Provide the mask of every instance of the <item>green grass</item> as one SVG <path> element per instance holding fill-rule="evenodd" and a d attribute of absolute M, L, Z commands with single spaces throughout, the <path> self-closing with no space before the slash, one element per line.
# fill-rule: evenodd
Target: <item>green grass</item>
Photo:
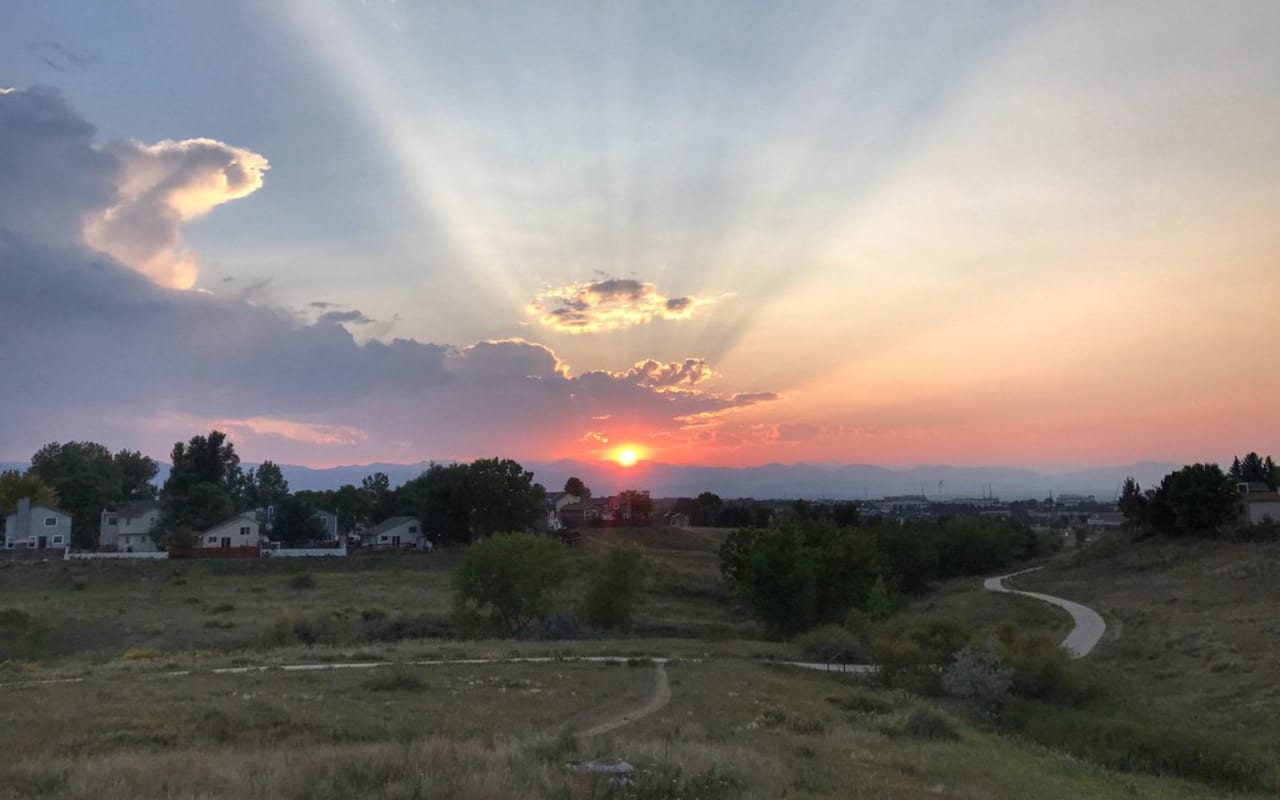
<path fill-rule="evenodd" d="M 1280 543 L 1179 542 L 1153 541 L 1130 543 L 1119 536 L 1093 545 L 1040 571 L 1016 578 L 1019 588 L 1058 594 L 1093 606 L 1109 624 L 1108 634 L 1087 661 L 1089 669 L 1142 712 L 1157 719 L 1184 722 L 1250 740 L 1266 751 L 1280 752 L 1280 687 L 1275 666 L 1280 660 Z"/>

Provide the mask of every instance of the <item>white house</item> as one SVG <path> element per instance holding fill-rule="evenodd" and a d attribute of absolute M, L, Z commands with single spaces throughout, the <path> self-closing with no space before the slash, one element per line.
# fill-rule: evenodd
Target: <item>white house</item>
<path fill-rule="evenodd" d="M 198 533 L 195 537 L 195 547 L 200 548 L 238 548 L 255 547 L 260 544 L 260 523 L 252 510 Z"/>
<path fill-rule="evenodd" d="M 321 510 L 316 510 L 315 515 L 324 524 L 325 532 L 319 541 L 328 542 L 337 542 L 341 541 L 345 535 L 345 531 L 341 529 L 337 515 L 333 512 Z"/>
<path fill-rule="evenodd" d="M 1266 484 L 1250 483 L 1239 483 L 1238 488 L 1238 500 L 1237 507 L 1240 521 L 1246 524 L 1255 525 L 1280 523 L 1280 493 L 1271 490 Z"/>
<path fill-rule="evenodd" d="M 99 542 L 99 551 L 128 553 L 139 552 L 156 552 L 157 548 L 152 536 L 152 531 L 158 524 L 160 516 L 160 507 L 158 503 L 146 500 L 124 504 L 115 509 L 104 509 L 101 516 Z"/>
<path fill-rule="evenodd" d="M 416 517 L 398 516 L 389 518 L 371 528 L 362 535 L 363 544 L 373 549 L 420 549 L 431 550 L 432 546 L 423 533 L 420 521 Z"/>
<path fill-rule="evenodd" d="M 6 549 L 52 549 L 65 550 L 70 546 L 72 521 L 71 515 L 61 510 L 41 505 L 32 505 L 29 498 L 22 498 L 17 501 L 15 513 L 8 515 L 5 520 L 4 544 Z"/>

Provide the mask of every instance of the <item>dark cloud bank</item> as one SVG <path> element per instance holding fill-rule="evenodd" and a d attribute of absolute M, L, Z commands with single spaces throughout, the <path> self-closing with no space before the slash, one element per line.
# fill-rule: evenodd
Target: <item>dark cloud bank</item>
<path fill-rule="evenodd" d="M 154 146 L 95 142 L 95 130 L 50 89 L 0 91 L 0 302 L 0 454 L 18 458 L 46 439 L 92 436 L 156 449 L 168 433 L 164 420 L 206 421 L 268 418 L 358 428 L 390 456 L 442 457 L 529 451 L 577 440 L 606 414 L 613 424 L 672 431 L 687 417 L 712 415 L 774 398 L 772 394 L 721 395 L 692 388 L 712 373 L 700 359 L 668 364 L 649 360 L 623 372 L 589 372 L 575 376 L 543 345 L 519 340 L 482 342 L 464 348 L 403 339 L 359 344 L 345 326 L 369 321 L 358 311 L 316 302 L 312 306 L 325 311 L 309 324 L 294 312 L 207 293 L 166 288 L 140 272 L 144 266 L 126 264 L 85 244 L 86 221 L 119 204 L 130 166 L 118 154 Z M 130 229 L 123 219 L 112 235 L 125 239 L 155 235 L 172 239 L 181 220 L 143 216 Z M 200 139 L 195 156 L 207 163 L 219 144 Z M 165 147 L 165 158 L 180 158 L 180 148 Z M 232 169 L 214 156 L 216 169 Z"/>

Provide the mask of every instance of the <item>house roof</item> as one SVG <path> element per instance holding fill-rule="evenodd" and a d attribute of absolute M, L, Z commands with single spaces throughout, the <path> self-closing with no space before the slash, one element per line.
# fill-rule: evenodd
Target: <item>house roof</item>
<path fill-rule="evenodd" d="M 1241 500 L 1246 503 L 1280 503 L 1280 493 L 1268 491 L 1266 492 L 1252 492 L 1241 496 Z"/>
<path fill-rule="evenodd" d="M 131 501 L 117 504 L 106 510 L 129 518 L 141 516 L 153 510 L 157 510 L 160 506 L 156 500 L 141 500 Z"/>
<path fill-rule="evenodd" d="M 394 516 L 382 521 L 366 531 L 366 535 L 376 535 L 387 531 L 409 522 L 418 522 L 417 517 L 407 516 Z"/>

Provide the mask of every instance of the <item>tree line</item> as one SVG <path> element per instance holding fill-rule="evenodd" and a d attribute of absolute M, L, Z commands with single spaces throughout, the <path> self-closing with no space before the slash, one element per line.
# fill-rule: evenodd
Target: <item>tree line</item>
<path fill-rule="evenodd" d="M 817 513 L 808 516 L 798 515 L 765 527 L 745 527 L 732 532 L 720 549 L 721 575 L 731 590 L 770 634 L 785 639 L 820 625 L 842 623 L 852 610 L 882 619 L 890 615 L 908 596 L 923 593 L 932 581 L 991 572 L 1039 554 L 1043 545 L 1030 527 L 1018 521 L 980 517 L 949 518 L 904 521 L 900 524 L 859 525 L 856 517 L 836 520 Z"/>
<path fill-rule="evenodd" d="M 1238 485 L 1244 483 L 1264 485 L 1273 492 L 1280 484 L 1280 469 L 1271 456 L 1262 457 L 1251 451 L 1243 457 L 1235 457 L 1230 467 L 1224 472 L 1218 464 L 1200 463 L 1188 465 L 1166 475 L 1158 486 L 1144 490 L 1133 477 L 1126 478 L 1118 505 L 1129 526 L 1141 536 L 1160 534 L 1169 536 L 1220 537 L 1236 533 L 1241 526 L 1237 513 Z"/>
<path fill-rule="evenodd" d="M 314 512 L 321 509 L 333 512 L 344 529 L 353 531 L 393 516 L 415 516 L 423 523 L 425 533 L 437 543 L 458 544 L 498 532 L 536 529 L 542 520 L 546 492 L 529 471 L 513 460 L 492 458 L 457 464 L 432 464 L 422 474 L 393 489 L 385 473 L 369 474 L 359 486 L 349 484 L 330 491 L 292 491 L 279 466 L 269 460 L 245 470 L 235 447 L 225 433 L 217 430 L 175 443 L 170 454 L 171 468 L 162 486 L 156 487 L 159 463 L 137 451 L 123 450 L 113 453 L 102 444 L 86 441 L 52 442 L 37 450 L 27 471 L 8 470 L 0 474 L 0 516 L 11 514 L 19 498 L 28 497 L 38 504 L 61 508 L 72 516 L 72 545 L 79 549 L 96 548 L 102 511 L 136 501 L 157 500 L 162 511 L 155 535 L 160 546 L 189 546 L 194 534 L 249 510 L 273 507 L 272 538 L 294 547 L 320 538 L 325 528 Z"/>

